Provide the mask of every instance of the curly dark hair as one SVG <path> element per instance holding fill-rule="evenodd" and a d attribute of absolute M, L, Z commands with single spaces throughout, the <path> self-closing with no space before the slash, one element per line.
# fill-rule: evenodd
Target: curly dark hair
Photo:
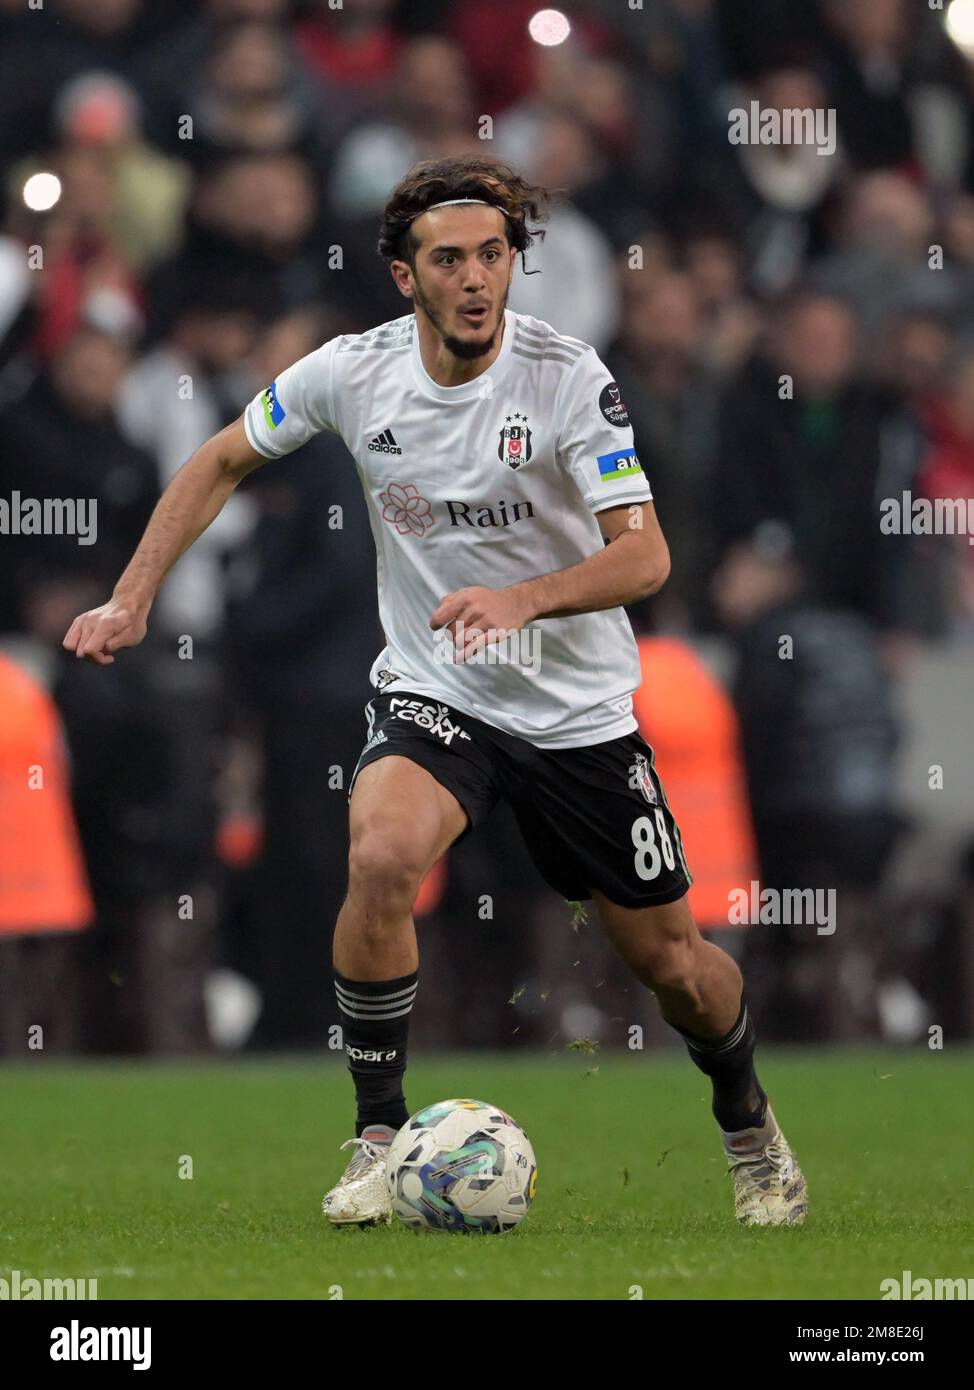
<path fill-rule="evenodd" d="M 413 219 L 437 203 L 456 198 L 478 198 L 498 208 L 505 217 L 508 241 L 521 256 L 524 269 L 524 254 L 534 241 L 545 237 L 544 229 L 527 225 L 529 216 L 534 223 L 545 219 L 549 192 L 543 188 L 530 185 L 506 164 L 491 158 L 471 156 L 459 156 L 444 159 L 423 161 L 413 166 L 393 191 L 383 212 L 378 245 L 379 255 L 388 262 L 399 258 L 413 264 L 418 243 L 410 230 Z"/>

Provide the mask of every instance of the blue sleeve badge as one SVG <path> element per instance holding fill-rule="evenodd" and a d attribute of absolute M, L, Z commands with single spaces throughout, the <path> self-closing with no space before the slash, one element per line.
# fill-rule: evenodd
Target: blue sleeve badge
<path fill-rule="evenodd" d="M 286 412 L 277 399 L 276 392 L 276 380 L 262 394 L 262 402 L 265 419 L 270 430 L 276 429 L 286 417 Z"/>
<path fill-rule="evenodd" d="M 636 475 L 642 475 L 643 471 L 637 455 L 633 447 L 616 451 L 596 457 L 602 481 L 609 481 L 623 479 Z"/>

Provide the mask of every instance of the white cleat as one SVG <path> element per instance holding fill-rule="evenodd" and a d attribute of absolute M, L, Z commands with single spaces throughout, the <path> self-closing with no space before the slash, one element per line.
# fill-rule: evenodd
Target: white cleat
<path fill-rule="evenodd" d="M 724 1150 L 728 1158 L 728 1170 L 733 1178 L 735 1193 L 735 1214 L 739 1223 L 749 1226 L 797 1226 L 803 1224 L 807 1209 L 807 1193 L 805 1180 L 789 1144 L 777 1123 L 769 1103 L 764 1127 L 721 1133 Z"/>
<path fill-rule="evenodd" d="M 354 1152 L 339 1183 L 324 1196 L 322 1203 L 323 1214 L 334 1224 L 389 1224 L 393 1217 L 392 1202 L 386 1180 L 386 1165 L 390 1146 L 396 1132 L 387 1125 L 371 1125 L 364 1130 L 360 1138 L 350 1139 L 340 1146 L 342 1150 L 352 1145 Z"/>

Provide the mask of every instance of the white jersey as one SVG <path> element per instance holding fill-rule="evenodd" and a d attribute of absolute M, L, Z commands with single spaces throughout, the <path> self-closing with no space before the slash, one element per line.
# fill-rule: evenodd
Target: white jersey
<path fill-rule="evenodd" d="M 570 617 L 541 619 L 466 663 L 454 663 L 450 635 L 430 630 L 430 617 L 447 594 L 468 586 L 503 587 L 573 565 L 602 550 L 603 542 L 595 512 L 652 498 L 638 460 L 629 419 L 611 375 L 590 346 L 560 335 L 542 321 L 507 310 L 501 349 L 490 368 L 470 382 L 447 388 L 432 380 L 422 363 L 414 314 L 362 333 L 335 338 L 287 369 L 247 407 L 244 418 L 248 440 L 269 459 L 284 456 L 324 429 L 339 433 L 357 463 L 376 544 L 379 610 L 387 645 L 374 663 L 370 679 L 379 690 L 408 691 L 440 701 L 533 744 L 556 749 L 599 743 L 636 730 L 631 699 L 640 682 L 639 659 L 630 624 L 621 607 Z"/>

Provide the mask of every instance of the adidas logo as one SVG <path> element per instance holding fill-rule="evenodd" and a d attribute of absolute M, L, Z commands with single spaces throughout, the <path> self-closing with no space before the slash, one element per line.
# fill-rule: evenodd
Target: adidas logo
<path fill-rule="evenodd" d="M 400 455 L 402 454 L 402 450 L 397 444 L 391 431 L 387 429 L 371 441 L 368 446 L 369 451 Z"/>

